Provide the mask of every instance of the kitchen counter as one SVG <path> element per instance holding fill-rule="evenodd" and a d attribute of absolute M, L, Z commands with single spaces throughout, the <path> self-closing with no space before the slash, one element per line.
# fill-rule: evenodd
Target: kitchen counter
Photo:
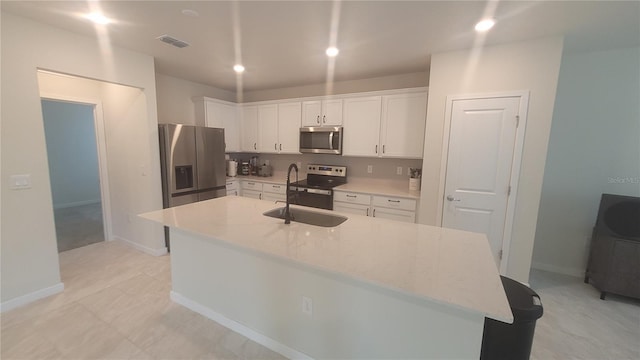
<path fill-rule="evenodd" d="M 266 211 L 279 207 L 269 202 L 240 197 L 225 197 L 147 213 L 139 216 L 171 227 L 173 299 L 222 323 L 285 355 L 292 357 L 378 357 L 401 355 L 405 357 L 442 357 L 445 353 L 458 358 L 478 358 L 484 316 L 511 323 L 513 318 L 485 235 L 417 224 L 410 224 L 347 214 L 349 219 L 338 227 L 326 228 L 294 222 L 286 226 L 282 220 L 261 215 Z M 308 340 L 298 339 L 296 333 L 309 331 L 310 337 L 327 336 L 331 324 L 339 324 L 340 320 L 322 311 L 334 307 L 343 317 L 364 316 L 360 321 L 368 322 L 380 332 L 389 331 L 385 338 L 398 331 L 397 326 L 411 328 L 414 320 L 420 328 L 420 339 L 401 340 L 396 350 L 384 344 L 367 346 L 366 350 L 335 345 L 307 344 Z M 299 309 L 297 294 L 292 300 L 284 295 L 304 291 L 301 296 L 313 296 L 317 309 L 313 324 L 304 325 L 306 320 L 290 309 Z M 286 320 L 303 327 L 294 331 L 274 331 L 272 323 Z M 379 303 L 379 307 L 374 314 L 399 312 L 398 319 L 390 314 L 384 319 L 375 319 L 378 315 L 355 315 Z M 353 307 L 350 300 L 367 290 L 365 303 L 359 302 Z M 341 337 L 357 342 L 364 328 Z M 238 298 L 220 300 L 221 294 L 243 294 Z M 457 341 L 458 331 L 469 345 Z M 277 346 L 265 340 L 262 335 L 274 339 Z M 256 308 L 271 310 L 254 314 Z M 372 343 L 378 343 L 376 336 L 372 335 Z M 313 208 L 317 212 L 336 213 Z M 249 298 L 246 307 L 238 307 Z M 344 302 L 351 304 L 348 312 Z M 389 325 L 394 321 L 402 321 L 396 325 Z M 260 335 L 251 337 L 256 330 Z"/>
<path fill-rule="evenodd" d="M 403 197 L 413 199 L 420 199 L 420 190 L 409 190 L 408 178 L 403 181 L 384 180 L 365 178 L 355 178 L 351 177 L 346 184 L 334 188 L 334 190 L 354 192 L 358 193 L 373 194 L 387 196 Z"/>

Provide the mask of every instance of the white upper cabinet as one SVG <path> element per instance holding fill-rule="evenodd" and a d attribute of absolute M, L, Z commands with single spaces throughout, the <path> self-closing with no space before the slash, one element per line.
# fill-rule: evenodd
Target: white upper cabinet
<path fill-rule="evenodd" d="M 238 113 L 236 104 L 208 98 L 198 98 L 194 100 L 195 106 L 196 125 L 209 127 L 222 128 L 225 130 L 225 152 L 237 152 L 241 150 L 240 143 L 240 125 L 238 119 Z"/>
<path fill-rule="evenodd" d="M 278 108 L 276 104 L 271 104 L 269 105 L 258 105 L 258 151 L 266 153 L 278 153 Z"/>
<path fill-rule="evenodd" d="M 382 100 L 381 96 L 371 96 L 367 97 L 349 98 L 344 100 L 343 135 L 343 156 L 361 156 L 374 157 L 378 156 L 379 150 L 379 140 L 381 116 L 381 108 Z"/>
<path fill-rule="evenodd" d="M 302 104 L 302 126 L 341 126 L 343 122 L 343 99 L 328 99 L 326 100 L 322 100 L 304 101 Z"/>
<path fill-rule="evenodd" d="M 258 151 L 265 153 L 299 153 L 299 131 L 301 120 L 301 102 L 288 102 L 279 104 L 257 105 L 258 119 L 258 133 L 259 137 L 258 144 Z"/>
<path fill-rule="evenodd" d="M 427 97 L 426 92 L 412 92 L 387 95 L 344 99 L 344 116 L 343 155 L 352 156 L 403 158 L 422 158 L 423 154 L 424 135 L 426 119 Z"/>
<path fill-rule="evenodd" d="M 289 102 L 287 103 L 282 103 L 278 104 L 278 153 L 299 153 L 299 130 L 301 122 L 301 102 Z"/>
<path fill-rule="evenodd" d="M 422 158 L 423 154 L 424 136 L 426 120 L 427 98 L 426 92 L 405 94 L 387 95 L 382 97 L 382 115 L 380 140 L 382 152 L 378 154 L 383 157 L 414 158 Z"/>
<path fill-rule="evenodd" d="M 258 152 L 258 106 L 243 106 L 240 108 L 241 130 L 241 150 L 245 152 Z"/>

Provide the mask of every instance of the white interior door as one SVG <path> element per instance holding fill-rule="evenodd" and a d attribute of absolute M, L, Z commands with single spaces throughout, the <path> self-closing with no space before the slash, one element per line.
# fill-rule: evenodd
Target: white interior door
<path fill-rule="evenodd" d="M 511 176 L 515 150 L 520 103 L 521 97 L 500 97 L 495 98 L 452 100 L 450 124 L 449 145 L 444 194 L 442 227 L 485 233 L 489 240 L 492 252 L 499 267 L 501 262 Z"/>

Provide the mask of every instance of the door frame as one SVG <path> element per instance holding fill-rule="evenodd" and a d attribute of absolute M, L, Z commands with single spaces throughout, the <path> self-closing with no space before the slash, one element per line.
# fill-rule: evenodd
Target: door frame
<path fill-rule="evenodd" d="M 100 184 L 101 200 L 105 241 L 111 241 L 113 235 L 109 185 L 108 174 L 107 150 L 103 109 L 101 100 L 82 98 L 54 93 L 40 92 L 40 100 L 47 100 L 93 106 L 93 117 L 97 148 L 98 158 L 98 165 Z"/>
<path fill-rule="evenodd" d="M 447 170 L 452 110 L 454 101 L 463 100 L 473 100 L 503 98 L 520 98 L 518 111 L 519 121 L 516 131 L 516 136 L 509 183 L 511 188 L 511 192 L 507 199 L 506 215 L 502 243 L 502 257 L 500 261 L 499 273 L 506 274 L 508 263 L 518 192 L 518 187 L 524 144 L 528 111 L 529 96 L 530 90 L 520 90 L 518 91 L 510 91 L 491 93 L 484 93 L 453 95 L 448 95 L 446 99 L 443 139 L 438 202 L 436 223 L 442 227 L 444 211 L 443 213 Z"/>

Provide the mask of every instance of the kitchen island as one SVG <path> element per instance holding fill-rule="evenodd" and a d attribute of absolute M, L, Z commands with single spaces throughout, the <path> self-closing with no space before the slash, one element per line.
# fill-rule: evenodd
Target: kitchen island
<path fill-rule="evenodd" d="M 340 226 L 326 228 L 293 222 L 286 226 L 282 220 L 261 215 L 266 211 L 283 205 L 254 199 L 230 196 L 142 214 L 144 218 L 169 226 L 171 230 L 172 299 L 290 358 L 434 358 L 477 359 L 480 353 L 484 316 L 511 323 L 512 315 L 486 237 L 482 234 L 353 215 Z M 334 212 L 312 209 L 319 212 Z"/>

